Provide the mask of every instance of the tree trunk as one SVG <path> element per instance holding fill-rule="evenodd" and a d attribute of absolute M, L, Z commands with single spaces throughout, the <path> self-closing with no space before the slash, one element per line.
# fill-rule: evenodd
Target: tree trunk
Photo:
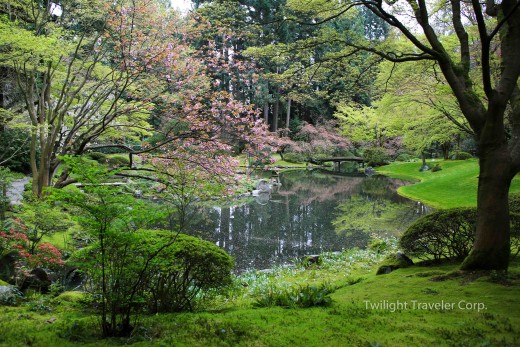
<path fill-rule="evenodd" d="M 273 121 L 272 130 L 273 132 L 277 132 L 278 130 L 279 110 L 279 102 L 280 101 L 276 100 L 273 107 Z"/>
<path fill-rule="evenodd" d="M 447 143 L 442 143 L 441 146 L 440 145 L 443 154 L 443 158 L 446 160 L 450 159 L 449 158 L 449 150 L 451 146 L 451 143 L 449 142 L 445 142 Z"/>
<path fill-rule="evenodd" d="M 37 151 L 37 139 L 36 128 L 35 125 L 31 132 L 30 155 L 30 162 L 32 178 L 32 191 L 34 195 L 38 196 L 38 179 L 39 175 L 38 170 L 37 159 L 36 155 Z"/>
<path fill-rule="evenodd" d="M 268 102 L 265 102 L 264 105 L 263 110 L 264 120 L 267 125 L 269 125 L 269 106 Z"/>
<path fill-rule="evenodd" d="M 478 185 L 477 227 L 475 243 L 471 252 L 461 266 L 461 270 L 487 269 L 507 270 L 510 256 L 510 228 L 508 194 L 511 181 L 514 175 L 511 175 L 511 160 L 507 147 L 504 145 L 491 151 L 481 147 L 480 170 Z"/>
<path fill-rule="evenodd" d="M 6 211 L 8 207 L 10 202 L 8 197 L 7 196 L 7 182 L 3 181 L 5 182 L 0 182 L 1 184 L 1 195 L 2 193 L 1 199 L 3 200 L 1 204 L 0 211 L 0 221 L 4 221 L 5 219 L 5 211 Z"/>
<path fill-rule="evenodd" d="M 286 122 L 285 126 L 288 130 L 290 122 L 291 105 L 292 101 L 291 98 L 288 98 L 287 109 L 286 118 Z"/>

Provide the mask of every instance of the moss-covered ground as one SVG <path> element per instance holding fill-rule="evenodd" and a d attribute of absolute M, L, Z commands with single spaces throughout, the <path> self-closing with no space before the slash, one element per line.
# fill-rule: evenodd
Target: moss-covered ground
<path fill-rule="evenodd" d="M 127 344 L 138 346 L 518 346 L 520 342 L 520 303 L 518 291 L 520 284 L 520 260 L 513 261 L 508 275 L 487 272 L 459 274 L 456 264 L 429 266 L 416 265 L 405 269 L 399 269 L 389 274 L 376 276 L 377 262 L 383 259 L 365 252 L 360 256 L 354 252 L 345 254 L 330 265 L 308 269 L 280 269 L 271 274 L 260 273 L 242 277 L 242 289 L 238 289 L 226 300 L 218 298 L 202 312 L 142 316 L 132 338 L 99 339 L 96 316 L 82 304 L 83 296 L 67 292 L 53 299 L 37 295 L 17 307 L 3 307 L 0 316 L 0 346 L 109 346 Z M 253 304 L 263 290 L 253 286 L 274 285 L 294 286 L 298 283 L 319 282 L 323 280 L 339 288 L 331 295 L 332 302 L 329 306 L 306 308 L 286 308 L 280 307 L 254 308 Z"/>

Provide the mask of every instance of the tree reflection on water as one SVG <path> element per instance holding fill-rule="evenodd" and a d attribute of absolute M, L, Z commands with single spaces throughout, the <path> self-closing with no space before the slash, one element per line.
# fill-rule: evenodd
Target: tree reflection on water
<path fill-rule="evenodd" d="M 372 234 L 385 235 L 397 235 L 415 220 L 427 212 L 427 207 L 397 195 L 396 190 L 404 181 L 390 179 L 384 176 L 358 177 L 335 176 L 317 171 L 291 171 L 280 174 L 281 187 L 274 189 L 268 202 L 260 204 L 253 197 L 239 204 L 201 209 L 189 228 L 192 233 L 214 242 L 236 258 L 236 270 L 241 271 L 249 268 L 262 269 L 289 262 L 296 257 L 328 251 L 339 251 L 349 248 L 366 246 Z"/>

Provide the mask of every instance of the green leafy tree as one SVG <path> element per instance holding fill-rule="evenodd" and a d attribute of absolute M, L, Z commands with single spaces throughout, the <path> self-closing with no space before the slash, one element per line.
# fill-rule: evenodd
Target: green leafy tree
<path fill-rule="evenodd" d="M 375 108 L 352 103 L 350 104 L 340 104 L 337 111 L 334 115 L 338 120 L 342 133 L 356 143 L 365 144 L 369 144 L 373 146 L 382 147 L 389 138 L 397 136 L 398 133 L 390 125 L 387 118 L 380 116 Z"/>
<path fill-rule="evenodd" d="M 518 0 L 476 2 L 466 3 L 456 0 L 443 3 L 443 16 L 438 16 L 436 10 L 440 4 L 421 1 L 407 1 L 403 4 L 378 1 L 337 2 L 307 1 L 304 7 L 298 0 L 289 0 L 288 5 L 293 8 L 315 13 L 317 18 L 314 24 L 326 23 L 356 7 L 364 7 L 389 25 L 413 46 L 411 50 L 388 41 L 341 40 L 337 42 L 350 51 L 361 50 L 371 52 L 387 60 L 398 63 L 409 61 L 428 60 L 435 64 L 444 77 L 463 114 L 476 136 L 480 159 L 479 168 L 477 233 L 473 249 L 462 265 L 462 269 L 508 269 L 509 259 L 510 228 L 508 208 L 508 193 L 512 178 L 520 171 L 520 126 L 520 90 L 518 83 L 520 68 L 518 61 L 520 54 L 520 6 Z M 448 43 L 442 39 L 455 32 L 454 40 Z M 466 18 L 477 30 L 471 30 L 465 23 Z M 510 135 L 506 131 L 507 121 L 512 125 Z"/>
<path fill-rule="evenodd" d="M 23 211 L 17 215 L 24 223 L 27 228 L 26 234 L 29 242 L 28 250 L 30 254 L 34 254 L 38 245 L 44 237 L 52 236 L 54 233 L 65 232 L 72 224 L 67 214 L 60 210 L 59 206 L 54 206 L 46 201 L 37 199 L 23 205 Z"/>
<path fill-rule="evenodd" d="M 155 257 L 166 247 L 174 242 L 176 234 L 172 233 L 168 241 L 154 248 L 137 240 L 137 231 L 165 217 L 157 206 L 152 207 L 142 200 L 135 199 L 131 193 L 126 192 L 120 187 L 106 184 L 106 180 L 114 175 L 101 165 L 94 165 L 82 158 L 63 158 L 71 172 L 83 186 L 81 191 L 75 188 L 54 191 L 50 198 L 64 203 L 72 210 L 78 221 L 95 241 L 94 246 L 86 249 L 78 256 L 82 260 L 78 265 L 91 277 L 93 293 L 99 296 L 102 337 L 117 336 L 128 336 L 133 330 L 132 320 L 139 311 L 138 301 L 142 300 L 143 286 L 146 281 L 151 260 Z"/>
<path fill-rule="evenodd" d="M 382 97 L 377 103 L 377 110 L 379 118 L 385 120 L 393 130 L 401 134 L 405 146 L 420 155 L 425 151 L 435 146 L 440 148 L 444 159 L 448 159 L 450 149 L 458 146 L 463 139 L 475 137 L 473 131 L 462 114 L 455 98 L 451 92 L 444 78 L 435 73 L 435 67 L 430 63 L 423 61 L 416 61 L 399 64 L 388 62 L 381 63 L 381 71 L 376 84 L 381 91 Z"/>
<path fill-rule="evenodd" d="M 49 6 L 41 6 L 31 1 L 16 1 L 16 14 L 0 18 L 0 64 L 14 73 L 24 112 L 18 118 L 28 115 L 27 129 L 30 133 L 30 165 L 33 178 L 33 192 L 38 196 L 42 195 L 44 188 L 52 184 L 54 176 L 61 162 L 58 156 L 68 154 L 82 154 L 90 144 L 132 138 L 137 139 L 149 130 L 148 118 L 154 102 L 163 90 L 168 90 L 168 81 L 164 76 L 173 75 L 173 71 L 165 72 L 165 66 L 177 60 L 183 50 L 171 35 L 175 30 L 163 26 L 170 18 L 153 3 L 144 1 L 126 1 L 113 3 L 102 1 L 96 2 L 99 8 L 91 12 L 78 10 L 74 3 L 65 3 L 60 19 L 56 19 Z M 69 176 L 65 169 L 54 185 L 63 186 Z"/>

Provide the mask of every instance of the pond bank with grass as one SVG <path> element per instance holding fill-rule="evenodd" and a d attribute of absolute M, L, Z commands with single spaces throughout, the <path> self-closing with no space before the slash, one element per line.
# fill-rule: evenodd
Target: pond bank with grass
<path fill-rule="evenodd" d="M 477 199 L 477 190 L 479 170 L 477 158 L 468 160 L 444 160 L 428 161 L 427 164 L 431 167 L 439 165 L 442 170 L 434 172 L 431 171 L 419 172 L 422 163 L 416 162 L 409 163 L 397 162 L 377 168 L 377 172 L 390 177 L 410 180 L 418 182 L 414 184 L 401 187 L 398 189 L 398 193 L 403 196 L 413 200 L 420 201 L 434 208 L 475 207 Z M 510 192 L 520 192 L 520 179 L 516 176 L 511 185 Z"/>

